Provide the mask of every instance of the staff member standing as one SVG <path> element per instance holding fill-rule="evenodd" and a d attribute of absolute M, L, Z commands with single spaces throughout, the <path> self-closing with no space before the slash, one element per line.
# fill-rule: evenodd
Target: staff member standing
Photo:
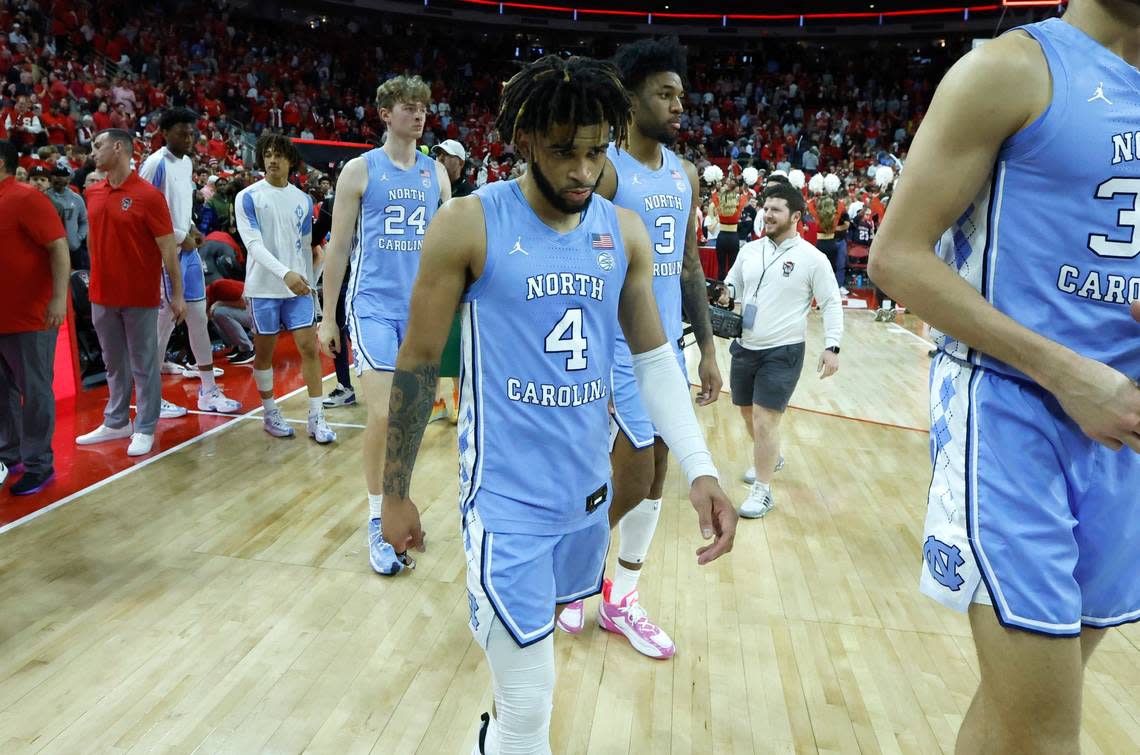
<path fill-rule="evenodd" d="M 79 446 L 130 438 L 127 455 L 140 456 L 151 452 L 161 404 L 161 381 L 157 334 L 160 293 L 157 284 L 164 266 L 171 284 L 169 303 L 175 324 L 183 320 L 186 310 L 178 249 L 165 196 L 130 170 L 133 142 L 130 132 L 110 128 L 99 133 L 92 144 L 96 167 L 108 177 L 86 190 L 89 217 L 90 289 L 93 319 L 107 369 L 109 396 L 104 422 L 95 430 L 75 439 Z M 133 386 L 137 395 L 136 423 L 132 429 L 130 418 L 130 399 Z"/>
<path fill-rule="evenodd" d="M 57 329 L 66 316 L 69 255 L 66 233 L 53 204 L 43 193 L 14 179 L 20 153 L 13 143 L 0 140 L 0 239 L 0 263 L 5 271 L 0 277 L 0 485 L 11 471 L 25 470 L 23 476 L 9 487 L 13 495 L 27 495 L 40 491 L 54 476 L 51 442 L 54 430 L 55 406 L 52 385 Z"/>
<path fill-rule="evenodd" d="M 780 444 L 779 425 L 801 374 L 806 347 L 807 316 L 814 298 L 822 310 L 825 333 L 825 349 L 821 352 L 817 368 L 821 379 L 832 376 L 839 368 L 839 346 L 843 331 L 842 307 L 834 273 L 827 257 L 795 232 L 806 208 L 801 192 L 787 183 L 771 184 L 763 193 L 764 238 L 746 244 L 725 279 L 740 296 L 743 318 L 743 334 L 730 345 L 731 361 L 730 383 L 733 404 L 739 407 L 754 445 L 754 467 L 744 476 L 753 486 L 739 513 L 742 517 L 760 518 L 774 506 L 769 480 L 778 463 Z M 727 292 L 721 302 L 727 305 Z"/>

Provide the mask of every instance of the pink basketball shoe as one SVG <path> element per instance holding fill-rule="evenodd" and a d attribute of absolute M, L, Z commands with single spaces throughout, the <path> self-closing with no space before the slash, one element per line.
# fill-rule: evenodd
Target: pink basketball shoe
<path fill-rule="evenodd" d="M 649 620 L 645 611 L 638 603 L 638 594 L 637 589 L 625 596 L 616 604 L 611 602 L 612 582 L 607 579 L 604 585 L 598 612 L 598 623 L 605 630 L 624 635 L 636 650 L 649 657 L 656 659 L 668 659 L 676 653 L 676 647 L 670 637 L 659 627 Z"/>

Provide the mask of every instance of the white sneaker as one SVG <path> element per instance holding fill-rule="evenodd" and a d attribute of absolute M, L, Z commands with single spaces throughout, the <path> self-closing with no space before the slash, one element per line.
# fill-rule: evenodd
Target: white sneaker
<path fill-rule="evenodd" d="M 184 375 L 184 368 L 183 366 L 173 362 L 164 362 L 160 369 L 161 374 L 168 375 Z"/>
<path fill-rule="evenodd" d="M 744 482 L 751 485 L 756 482 L 756 473 L 755 466 L 752 466 L 743 474 L 742 479 Z M 779 472 L 784 468 L 785 460 L 781 454 L 777 460 L 776 464 L 774 468 L 774 472 Z"/>
<path fill-rule="evenodd" d="M 130 422 L 125 426 L 117 429 L 107 427 L 104 423 L 93 431 L 77 437 L 76 442 L 77 445 L 91 445 L 109 441 L 125 439 L 131 437 L 133 430 Z"/>
<path fill-rule="evenodd" d="M 265 412 L 263 419 L 264 428 L 266 432 L 275 437 L 291 437 L 295 434 L 293 429 L 284 417 L 279 408 Z"/>
<path fill-rule="evenodd" d="M 154 434 L 135 433 L 131 435 L 131 440 L 127 452 L 128 456 L 141 456 L 150 453 L 153 447 L 154 441 Z"/>
<path fill-rule="evenodd" d="M 846 296 L 850 295 L 850 291 L 845 287 L 841 287 L 840 290 L 841 295 Z"/>
<path fill-rule="evenodd" d="M 774 506 L 770 490 L 765 490 L 761 483 L 754 483 L 748 496 L 742 504 L 739 511 L 741 517 L 753 519 L 764 517 Z"/>
<path fill-rule="evenodd" d="M 0 462 L 0 486 L 2 486 L 6 480 L 9 474 L 9 471 L 7 467 L 4 463 Z"/>
<path fill-rule="evenodd" d="M 310 414 L 308 417 L 307 427 L 308 435 L 321 444 L 333 443 L 336 439 L 336 434 L 328 425 L 322 412 L 321 414 Z"/>
<path fill-rule="evenodd" d="M 198 399 L 198 409 L 201 411 L 207 411 L 225 413 L 234 413 L 240 410 L 241 406 L 240 402 L 226 397 L 220 387 L 216 386 L 212 389 L 204 392 L 200 389 Z"/>
<path fill-rule="evenodd" d="M 177 418 L 187 415 L 188 411 L 185 407 L 179 406 L 163 399 L 160 407 L 160 418 L 164 419 Z"/>
<path fill-rule="evenodd" d="M 191 364 L 181 370 L 182 377 L 193 379 L 201 379 L 201 373 L 196 364 Z M 213 373 L 215 377 L 219 377 L 224 374 L 224 370 L 216 365 L 213 368 Z"/>

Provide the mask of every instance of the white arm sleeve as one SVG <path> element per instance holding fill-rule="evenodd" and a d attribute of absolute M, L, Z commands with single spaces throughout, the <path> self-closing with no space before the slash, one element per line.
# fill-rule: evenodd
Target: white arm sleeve
<path fill-rule="evenodd" d="M 666 343 L 650 351 L 632 356 L 632 362 L 640 396 L 650 418 L 671 450 L 675 454 L 690 485 L 700 476 L 719 478 L 693 409 L 688 383 L 678 366 L 672 346 Z"/>

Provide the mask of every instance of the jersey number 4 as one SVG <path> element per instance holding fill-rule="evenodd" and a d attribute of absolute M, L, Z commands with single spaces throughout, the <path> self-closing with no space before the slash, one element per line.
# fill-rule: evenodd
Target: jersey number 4
<path fill-rule="evenodd" d="M 418 206 L 408 215 L 404 206 L 400 205 L 390 205 L 385 208 L 384 213 L 385 217 L 384 228 L 385 234 L 389 236 L 403 236 L 405 228 L 410 227 L 415 228 L 416 235 L 422 236 L 425 232 L 426 222 L 426 209 L 423 205 Z"/>
<path fill-rule="evenodd" d="M 1095 195 L 1097 199 L 1109 200 L 1119 195 L 1132 197 L 1132 206 L 1118 211 L 1118 228 L 1128 229 L 1132 232 L 1127 240 L 1112 240 L 1105 234 L 1090 234 L 1088 238 L 1088 248 L 1099 256 L 1114 258 L 1134 258 L 1140 255 L 1140 185 L 1140 179 L 1130 178 L 1111 178 L 1098 185 Z"/>
<path fill-rule="evenodd" d="M 569 308 L 545 338 L 544 346 L 546 353 L 568 353 L 566 364 L 566 371 L 579 371 L 587 368 L 588 361 L 586 354 L 589 344 L 583 333 L 583 314 L 581 308 Z"/>

